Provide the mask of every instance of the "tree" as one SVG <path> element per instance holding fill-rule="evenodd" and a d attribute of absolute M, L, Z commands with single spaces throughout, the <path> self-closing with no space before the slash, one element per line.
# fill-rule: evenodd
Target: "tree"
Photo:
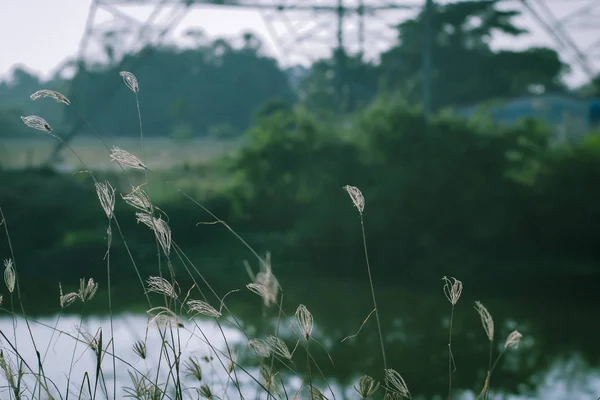
<path fill-rule="evenodd" d="M 515 37 L 527 34 L 526 30 L 516 26 L 513 21 L 520 13 L 515 10 L 499 10 L 495 8 L 500 0 L 462 1 L 461 2 L 435 6 L 431 11 L 432 51 L 433 60 L 432 83 L 434 107 L 438 108 L 453 105 L 467 105 L 493 98 L 528 95 L 534 91 L 559 91 L 565 89 L 560 76 L 566 69 L 556 52 L 548 48 L 532 48 L 522 51 L 492 50 L 490 46 L 491 36 L 498 33 Z M 398 25 L 398 44 L 382 55 L 381 72 L 393 87 L 403 92 L 406 97 L 413 102 L 421 100 L 424 23 L 425 13 L 421 12 L 417 17 Z"/>

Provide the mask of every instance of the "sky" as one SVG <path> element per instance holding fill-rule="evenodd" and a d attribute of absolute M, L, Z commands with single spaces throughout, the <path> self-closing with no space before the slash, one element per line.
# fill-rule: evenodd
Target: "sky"
<path fill-rule="evenodd" d="M 0 78 L 8 78 L 13 67 L 21 65 L 47 79 L 65 59 L 76 55 L 84 31 L 91 0 L 0 0 Z M 283 65 L 306 61 L 305 54 L 312 58 L 328 55 L 328 43 L 334 44 L 332 36 L 299 43 L 290 51 L 283 51 L 277 44 L 260 12 L 227 8 L 207 7 L 194 7 L 173 31 L 173 41 L 184 44 L 181 34 L 189 28 L 201 28 L 208 36 L 237 36 L 244 31 L 251 31 L 260 37 L 265 45 L 265 52 L 279 59 Z M 515 39 L 496 37 L 492 43 L 494 48 L 522 48 L 532 45 L 554 46 L 553 41 L 531 17 L 522 17 L 518 22 L 532 31 L 528 36 Z M 394 35 L 390 29 L 376 29 L 378 36 L 374 36 L 375 25 L 382 26 L 386 23 L 393 23 L 410 16 L 414 12 L 390 12 L 384 21 L 367 20 L 368 50 L 373 57 L 392 42 Z M 329 26 L 328 32 L 333 35 L 336 18 L 325 16 L 298 19 L 287 13 L 291 24 L 302 30 L 321 23 Z M 566 15 L 589 0 L 544 0 L 556 16 Z M 151 7 L 121 8 L 122 12 L 142 21 L 152 11 Z M 598 39 L 599 29 L 576 34 L 575 39 L 582 47 Z M 572 84 L 582 83 L 586 78 L 582 71 L 576 68 L 566 81 Z M 350 22 L 346 34 L 351 43 L 356 36 L 356 23 Z M 103 22 L 110 15 L 97 13 L 97 21 Z M 402 3 L 420 4 L 423 0 L 406 0 Z M 274 29 L 281 34 L 284 29 L 276 23 Z M 505 7 L 513 7 L 518 3 L 507 1 Z M 314 2 L 324 4 L 332 0 L 320 0 Z M 345 0 L 349 6 L 358 0 Z M 564 57 L 569 58 L 569 53 L 561 52 Z M 169 13 L 165 12 L 160 17 L 164 19 Z M 384 0 L 364 0 L 379 2 Z M 437 0 L 442 3 L 448 0 Z"/>

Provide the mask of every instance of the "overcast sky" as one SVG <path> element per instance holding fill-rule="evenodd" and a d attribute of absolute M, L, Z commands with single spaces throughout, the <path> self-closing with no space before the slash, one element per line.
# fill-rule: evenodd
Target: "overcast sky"
<path fill-rule="evenodd" d="M 91 0 L 0 0 L 0 77 L 6 77 L 15 65 L 21 64 L 47 78 L 63 60 L 76 54 L 84 29 Z M 198 7 L 188 14 L 174 33 L 176 37 L 188 28 L 194 27 L 202 29 L 209 35 L 217 35 L 232 36 L 249 29 L 261 36 L 267 46 L 266 50 L 284 62 L 259 12 L 205 7 Z M 554 45 L 548 35 L 530 18 L 524 17 L 519 22 L 531 30 L 532 34 L 525 38 L 514 39 L 498 38 L 494 41 L 494 47 L 522 48 L 531 45 Z M 546 0 L 557 16 L 566 15 L 585 0 L 572 0 L 568 1 Z M 576 36 L 577 41 L 584 47 L 598 38 L 598 30 Z M 142 21 L 151 8 L 121 9 Z M 309 53 L 325 55 L 322 50 L 307 42 L 305 49 Z M 569 82 L 580 82 L 585 78 L 582 73 L 577 71 L 570 77 Z M 411 15 L 395 13 L 394 18 Z M 406 0 L 405 2 L 419 3 L 419 0 Z M 336 23 L 333 18 L 329 18 L 332 26 Z M 346 0 L 346 4 L 351 4 L 354 0 Z M 107 15 L 98 15 L 99 20 Z M 298 21 L 301 28 L 303 21 Z M 506 6 L 515 5 L 508 2 Z M 325 4 L 327 0 L 320 0 Z"/>

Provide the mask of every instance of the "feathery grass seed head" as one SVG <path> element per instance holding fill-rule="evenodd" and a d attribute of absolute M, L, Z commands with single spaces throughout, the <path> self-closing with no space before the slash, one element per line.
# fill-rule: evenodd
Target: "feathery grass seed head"
<path fill-rule="evenodd" d="M 386 389 L 393 394 L 402 396 L 407 398 L 411 398 L 410 393 L 404 380 L 398 372 L 393 369 L 384 369 Z"/>
<path fill-rule="evenodd" d="M 210 388 L 207 384 L 203 384 L 198 391 L 198 395 L 199 393 L 200 397 L 208 399 L 214 399 L 215 397 L 212 392 Z"/>
<path fill-rule="evenodd" d="M 189 300 L 187 303 L 188 308 L 188 312 L 192 313 L 201 314 L 206 316 L 213 317 L 217 318 L 221 316 L 221 312 L 217 310 L 209 304 L 201 300 Z"/>
<path fill-rule="evenodd" d="M 248 347 L 255 353 L 260 357 L 265 358 L 269 356 L 270 354 L 270 347 L 264 340 L 260 339 L 250 339 L 248 342 Z"/>
<path fill-rule="evenodd" d="M 348 185 L 347 185 L 343 187 L 349 195 L 354 205 L 358 210 L 360 214 L 362 214 L 364 210 L 365 200 L 363 195 L 361 191 L 356 187 Z"/>
<path fill-rule="evenodd" d="M 507 338 L 505 344 L 504 348 L 507 349 L 510 347 L 518 347 L 521 337 L 522 339 L 522 334 L 516 330 L 512 332 L 511 332 Z"/>
<path fill-rule="evenodd" d="M 357 392 L 362 399 L 365 399 L 372 396 L 378 389 L 380 385 L 379 382 L 377 382 L 371 377 L 367 375 L 363 375 L 359 380 L 359 387 L 354 386 L 355 391 Z"/>
<path fill-rule="evenodd" d="M 100 327 L 93 336 L 86 330 L 86 328 L 78 324 L 75 328 L 79 335 L 81 335 L 84 341 L 88 346 L 91 349 L 96 352 L 98 351 L 100 342 L 99 339 L 102 331 Z"/>
<path fill-rule="evenodd" d="M 133 350 L 136 355 L 145 360 L 147 356 L 147 348 L 146 343 L 140 340 L 141 341 L 136 341 L 133 346 Z"/>
<path fill-rule="evenodd" d="M 310 389 L 311 396 L 311 400 L 324 400 L 326 399 L 322 392 L 317 388 L 313 386 Z"/>
<path fill-rule="evenodd" d="M 443 279 L 445 283 L 443 289 L 445 294 L 447 298 L 451 303 L 452 305 L 456 305 L 461 295 L 463 286 L 462 282 L 454 278 L 448 278 L 445 276 L 441 279 Z"/>
<path fill-rule="evenodd" d="M 95 295 L 98 287 L 98 283 L 94 282 L 93 278 L 90 278 L 86 285 L 85 278 L 81 278 L 80 281 L 80 285 L 79 296 L 82 302 L 86 302 L 91 300 Z"/>
<path fill-rule="evenodd" d="M 152 277 L 152 276 L 148 278 L 148 288 L 146 293 L 153 292 L 161 294 L 174 299 L 178 299 L 178 294 L 174 286 L 169 282 L 165 279 L 161 277 Z"/>
<path fill-rule="evenodd" d="M 140 221 L 150 228 L 155 234 L 156 238 L 161 246 L 166 256 L 170 256 L 171 240 L 171 231 L 169 226 L 166 221 L 161 218 L 156 218 L 146 213 L 141 213 L 137 212 L 136 215 L 138 224 Z"/>
<path fill-rule="evenodd" d="M 71 103 L 67 97 L 60 93 L 56 91 L 52 90 L 43 89 L 37 91 L 30 96 L 31 101 L 32 100 L 36 100 L 43 97 L 49 97 L 53 99 L 57 102 L 64 103 L 62 104 L 70 105 Z"/>
<path fill-rule="evenodd" d="M 95 185 L 96 191 L 102 207 L 106 214 L 109 219 L 111 219 L 113 215 L 114 211 L 115 199 L 115 191 L 112 187 L 108 181 L 104 183 L 96 182 Z"/>
<path fill-rule="evenodd" d="M 110 151 L 110 159 L 120 164 L 131 168 L 138 169 L 147 169 L 143 162 L 136 156 L 129 152 L 119 148 L 119 147 L 114 146 Z"/>
<path fill-rule="evenodd" d="M 150 317 L 148 324 L 156 324 L 159 329 L 165 328 L 167 327 L 180 328 L 184 327 L 175 313 L 171 310 L 165 307 L 155 307 L 146 311 Z"/>
<path fill-rule="evenodd" d="M 287 359 L 291 359 L 292 355 L 290 352 L 288 347 L 285 342 L 281 339 L 270 334 L 266 340 L 266 341 L 272 350 L 277 354 Z"/>
<path fill-rule="evenodd" d="M 186 370 L 188 375 L 193 377 L 199 382 L 203 381 L 202 380 L 202 370 L 199 361 L 195 358 L 190 356 L 189 360 L 184 363 L 184 367 Z"/>
<path fill-rule="evenodd" d="M 475 309 L 479 314 L 481 318 L 482 324 L 487 336 L 490 341 L 493 341 L 494 335 L 494 324 L 493 319 L 491 315 L 481 302 L 477 301 L 475 303 Z"/>
<path fill-rule="evenodd" d="M 68 293 L 65 295 L 63 295 L 62 285 L 59 282 L 59 291 L 60 295 L 59 299 L 61 308 L 66 308 L 71 305 L 79 298 L 79 294 L 75 292 Z"/>
<path fill-rule="evenodd" d="M 5 269 L 4 273 L 4 277 L 5 283 L 10 293 L 13 293 L 15 285 L 16 277 L 16 276 L 12 259 L 5 259 L 4 262 Z"/>
<path fill-rule="evenodd" d="M 52 133 L 53 131 L 51 127 L 47 121 L 41 117 L 33 115 L 25 117 L 21 116 L 22 121 L 29 127 L 38 130 L 46 132 Z"/>
<path fill-rule="evenodd" d="M 146 192 L 142 189 L 140 184 L 140 186 L 134 187 L 132 185 L 132 191 L 125 196 L 121 195 L 122 199 L 128 204 L 143 212 L 148 213 L 154 208 Z"/>
<path fill-rule="evenodd" d="M 138 81 L 134 74 L 131 73 L 126 71 L 121 71 L 120 74 L 128 88 L 134 92 L 134 93 L 138 93 L 139 92 L 139 88 Z"/>
<path fill-rule="evenodd" d="M 262 296 L 266 307 L 270 307 L 271 305 L 276 303 L 279 289 L 279 283 L 278 281 L 272 272 L 271 259 L 270 252 L 267 252 L 265 262 L 261 263 L 261 271 L 256 275 L 255 279 L 255 283 L 263 286 L 265 290 Z"/>
<path fill-rule="evenodd" d="M 299 327 L 305 339 L 308 340 L 311 335 L 313 327 L 313 317 L 312 315 L 305 306 L 301 304 L 298 307 L 295 313 L 295 316 Z"/>

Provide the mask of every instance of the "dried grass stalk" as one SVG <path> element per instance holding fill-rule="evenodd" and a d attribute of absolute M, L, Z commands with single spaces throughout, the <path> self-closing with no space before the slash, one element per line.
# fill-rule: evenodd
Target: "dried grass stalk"
<path fill-rule="evenodd" d="M 443 279 L 445 283 L 443 289 L 445 294 L 447 298 L 451 303 L 452 305 L 456 305 L 461 295 L 463 286 L 462 282 L 452 277 L 448 278 L 444 276 Z"/>
<path fill-rule="evenodd" d="M 522 339 L 522 334 L 516 330 L 512 332 L 511 332 L 507 338 L 505 344 L 504 348 L 507 349 L 510 347 L 518 347 L 521 337 Z"/>
<path fill-rule="evenodd" d="M 16 276 L 12 259 L 5 259 L 4 262 L 5 269 L 4 273 L 4 277 L 5 283 L 10 293 L 13 293 L 15 288 Z"/>
<path fill-rule="evenodd" d="M 475 301 L 475 309 L 479 314 L 481 318 L 482 324 L 487 336 L 490 341 L 493 341 L 494 337 L 494 324 L 493 319 L 491 315 L 485 307 L 479 301 Z"/>
<path fill-rule="evenodd" d="M 379 388 L 380 384 L 371 377 L 367 375 L 363 375 L 359 380 L 359 387 L 354 386 L 355 391 L 357 392 L 362 399 L 365 399 L 372 396 Z"/>
<path fill-rule="evenodd" d="M 47 121 L 41 117 L 33 115 L 25 117 L 21 116 L 22 121 L 29 127 L 38 130 L 46 132 L 52 133 L 53 131 L 51 127 Z"/>
<path fill-rule="evenodd" d="M 61 308 L 66 308 L 71 305 L 79 298 L 79 294 L 75 292 L 68 293 L 65 295 L 63 295 L 62 285 L 59 282 L 59 291 L 60 295 L 59 299 Z"/>
<path fill-rule="evenodd" d="M 170 327 L 177 328 L 184 327 L 175 313 L 169 309 L 165 307 L 155 307 L 147 311 L 147 312 L 150 317 L 148 324 L 156 324 L 159 329 Z"/>
<path fill-rule="evenodd" d="M 114 215 L 115 195 L 115 190 L 107 180 L 103 183 L 97 182 L 95 184 L 97 195 L 100 201 L 101 205 L 107 216 L 110 220 Z"/>
<path fill-rule="evenodd" d="M 360 214 L 362 214 L 364 210 L 365 200 L 363 195 L 361 191 L 356 187 L 348 185 L 347 185 L 343 187 L 349 195 L 354 205 L 358 210 Z"/>
<path fill-rule="evenodd" d="M 110 152 L 110 159 L 122 165 L 135 169 L 147 169 L 144 163 L 136 156 L 129 152 L 119 148 L 114 145 Z"/>
<path fill-rule="evenodd" d="M 410 393 L 404 380 L 400 374 L 396 371 L 392 369 L 384 369 L 385 376 L 385 380 L 386 388 L 390 393 L 408 398 L 411 398 Z"/>
<path fill-rule="evenodd" d="M 312 315 L 305 306 L 301 304 L 298 307 L 295 313 L 295 316 L 299 327 L 305 339 L 308 340 L 311 335 L 313 327 L 313 317 Z"/>
<path fill-rule="evenodd" d="M 197 314 L 201 314 L 206 316 L 213 317 L 217 318 L 221 316 L 221 312 L 217 310 L 209 304 L 201 300 L 190 300 L 187 302 L 188 310 L 189 312 Z"/>
<path fill-rule="evenodd" d="M 136 187 L 132 186 L 132 191 L 128 194 L 124 196 L 122 195 L 123 200 L 128 204 L 143 212 L 149 213 L 153 210 L 153 206 L 146 192 L 143 190 L 141 185 Z"/>
<path fill-rule="evenodd" d="M 126 71 L 121 71 L 120 74 L 128 88 L 134 92 L 134 93 L 138 93 L 139 92 L 139 88 L 138 81 L 134 74 L 131 73 Z"/>
<path fill-rule="evenodd" d="M 170 256 L 171 240 L 171 231 L 166 221 L 165 221 L 160 218 L 156 218 L 146 213 L 136 213 L 137 222 L 142 222 L 151 229 L 154 233 L 166 256 Z"/>
<path fill-rule="evenodd" d="M 248 347 L 255 353 L 260 357 L 265 358 L 269 356 L 270 354 L 270 347 L 264 340 L 260 339 L 250 339 L 248 342 Z"/>
<path fill-rule="evenodd" d="M 67 105 L 71 105 L 71 103 L 67 97 L 60 93 L 56 91 L 52 90 L 43 89 L 37 91 L 30 96 L 31 101 L 32 100 L 36 100 L 40 98 L 47 97 L 49 97 L 60 103 L 62 103 Z"/>
<path fill-rule="evenodd" d="M 272 350 L 278 355 L 291 360 L 292 356 L 290 352 L 288 347 L 284 341 L 279 338 L 270 334 L 266 341 Z"/>
<path fill-rule="evenodd" d="M 80 289 L 78 294 L 82 302 L 86 302 L 92 300 L 95 295 L 98 288 L 98 284 L 91 277 L 86 284 L 84 277 L 80 281 Z"/>
<path fill-rule="evenodd" d="M 178 299 L 178 294 L 174 286 L 169 282 L 165 279 L 161 277 L 154 277 L 150 276 L 148 280 L 148 288 L 146 293 L 153 292 L 161 294 L 174 299 Z"/>

